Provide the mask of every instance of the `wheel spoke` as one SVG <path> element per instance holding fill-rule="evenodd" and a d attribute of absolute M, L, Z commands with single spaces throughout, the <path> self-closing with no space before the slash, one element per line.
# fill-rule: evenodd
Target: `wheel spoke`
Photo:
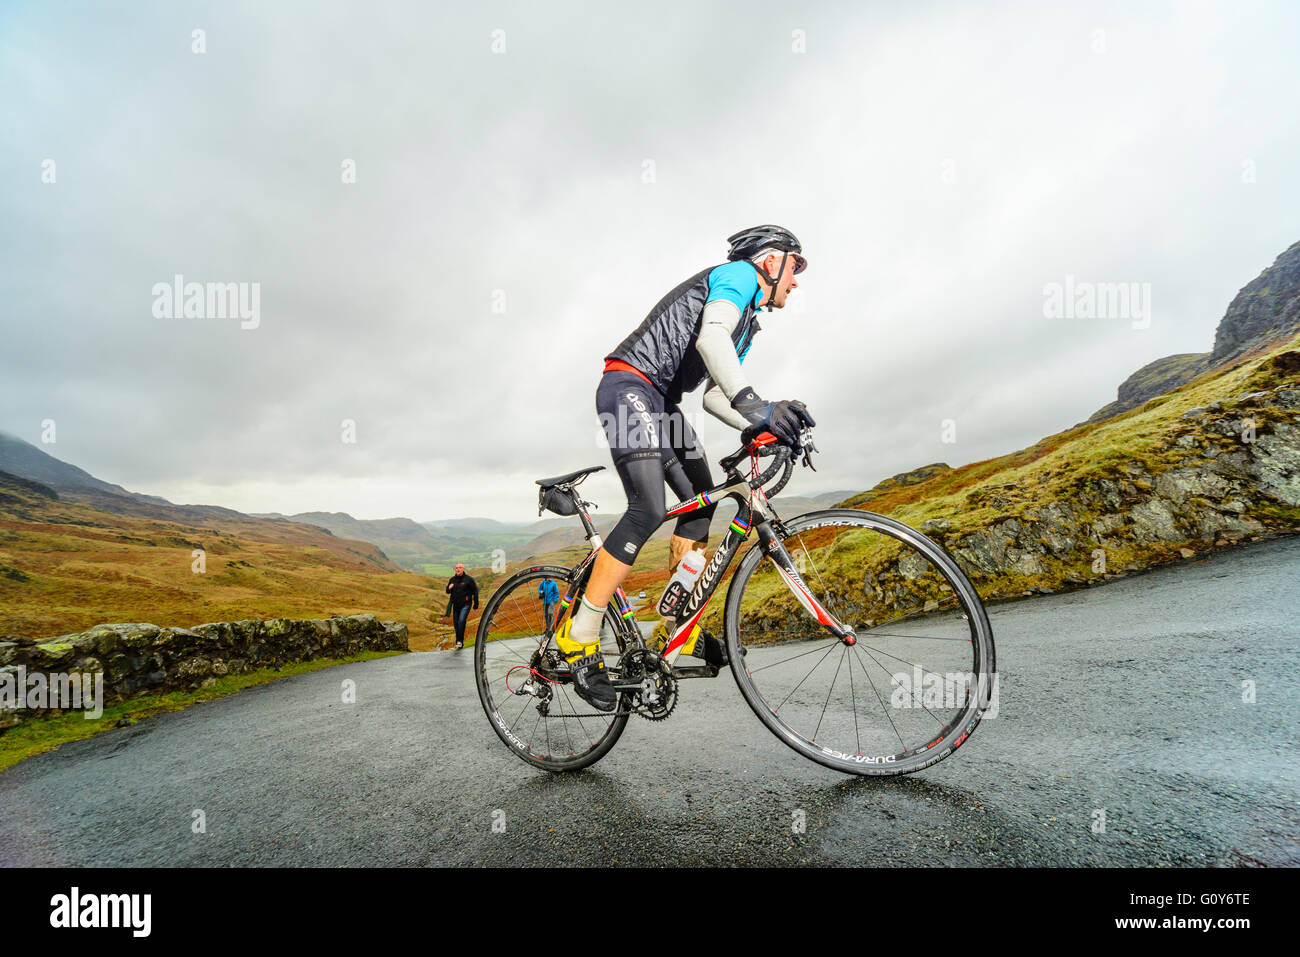
<path fill-rule="evenodd" d="M 861 748 L 860 733 L 858 723 L 858 718 L 856 706 L 856 696 L 854 688 L 853 672 L 852 665 L 850 665 L 849 672 L 850 689 L 854 721 L 855 743 L 857 747 L 856 754 L 860 755 L 862 753 Z"/>
<path fill-rule="evenodd" d="M 824 720 L 826 708 L 829 702 L 834 689 L 834 686 L 844 662 L 845 652 L 846 654 L 849 646 L 845 645 L 844 649 L 828 690 L 826 700 L 824 704 L 811 740 L 815 742 L 823 720 Z"/>
<path fill-rule="evenodd" d="M 824 646 L 819 645 L 818 647 L 809 650 L 792 656 L 783 660 L 764 665 L 757 669 L 755 669 L 750 673 L 756 673 L 788 662 L 823 649 Z M 832 645 L 840 643 L 840 639 L 836 638 L 831 640 L 830 644 Z"/>
<path fill-rule="evenodd" d="M 901 662 L 919 670 L 926 675 L 932 675 L 942 680 L 945 676 L 937 672 L 931 672 L 920 665 L 897 656 L 873 646 L 863 645 L 864 651 L 867 649 L 878 652 L 885 656 Z M 887 675 L 888 671 L 882 666 L 882 670 L 886 670 Z M 859 642 L 860 646 L 863 643 Z"/>
<path fill-rule="evenodd" d="M 939 640 L 961 642 L 965 642 L 969 643 L 970 637 L 953 637 L 922 635 L 905 635 L 890 633 L 885 633 L 868 631 L 858 636 L 860 640 L 865 637 L 890 637 L 910 639 L 929 640 Z"/>
<path fill-rule="evenodd" d="M 778 711 L 793 695 L 803 683 L 829 656 L 834 649 L 834 644 L 826 652 L 813 666 L 786 696 L 774 711 Z"/>
<path fill-rule="evenodd" d="M 903 749 L 906 749 L 906 744 L 898 730 L 889 709 L 874 682 L 865 668 L 860 659 L 857 659 L 864 674 L 871 686 L 881 707 L 883 713 L 890 724 Z"/>

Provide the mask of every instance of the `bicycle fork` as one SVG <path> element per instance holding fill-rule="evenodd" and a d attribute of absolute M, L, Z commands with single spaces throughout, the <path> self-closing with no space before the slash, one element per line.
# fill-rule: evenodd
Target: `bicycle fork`
<path fill-rule="evenodd" d="M 790 590 L 805 608 L 829 633 L 848 645 L 856 644 L 856 637 L 852 628 L 840 622 L 818 601 L 804 581 L 793 558 L 767 522 L 758 525 L 758 533 L 765 557 L 771 560 L 778 573 Z"/>

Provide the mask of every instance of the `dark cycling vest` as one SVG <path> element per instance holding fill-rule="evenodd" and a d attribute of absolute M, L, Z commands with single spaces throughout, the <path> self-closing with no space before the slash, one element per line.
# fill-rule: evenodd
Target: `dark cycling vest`
<path fill-rule="evenodd" d="M 709 276 L 715 266 L 705 269 L 681 283 L 662 298 L 637 328 L 604 358 L 621 360 L 643 372 L 670 403 L 677 404 L 684 393 L 696 389 L 709 374 L 696 346 L 704 307 L 709 291 Z M 731 338 L 739 356 L 747 351 L 753 337 L 760 328 L 755 307 L 750 301 L 745 308 Z"/>

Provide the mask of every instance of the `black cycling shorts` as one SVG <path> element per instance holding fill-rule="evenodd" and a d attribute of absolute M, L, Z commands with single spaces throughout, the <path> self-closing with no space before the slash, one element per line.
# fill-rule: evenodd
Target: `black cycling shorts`
<path fill-rule="evenodd" d="M 667 405 L 664 396 L 639 376 L 625 371 L 604 372 L 596 393 L 596 410 L 628 499 L 628 510 L 603 543 L 606 551 L 630 565 L 649 536 L 664 522 L 667 507 L 664 489 L 665 480 L 682 501 L 710 488 L 714 485 L 703 448 L 677 405 Z M 693 541 L 706 541 L 715 506 L 709 506 L 678 518 L 674 534 Z"/>

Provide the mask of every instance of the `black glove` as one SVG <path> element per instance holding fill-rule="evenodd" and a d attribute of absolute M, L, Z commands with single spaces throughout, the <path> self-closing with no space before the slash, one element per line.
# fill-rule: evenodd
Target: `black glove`
<path fill-rule="evenodd" d="M 731 406 L 751 423 L 772 433 L 783 444 L 796 445 L 802 427 L 815 425 L 804 404 L 797 400 L 784 400 L 777 402 L 765 402 L 748 386 L 732 399 Z"/>

